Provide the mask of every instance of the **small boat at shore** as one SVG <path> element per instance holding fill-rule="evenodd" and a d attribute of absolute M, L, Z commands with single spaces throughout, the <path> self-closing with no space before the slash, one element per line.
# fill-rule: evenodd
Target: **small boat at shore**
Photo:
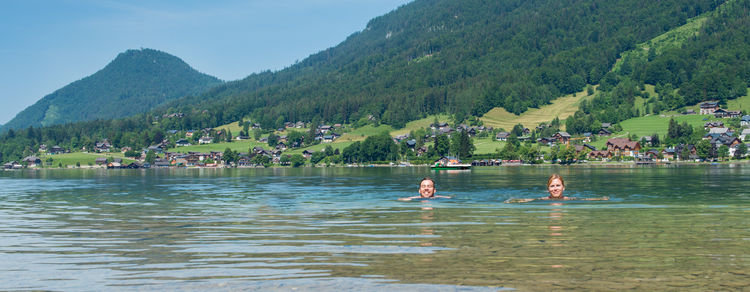
<path fill-rule="evenodd" d="M 462 163 L 458 158 L 450 157 L 444 157 L 434 162 L 430 169 L 437 170 L 460 170 L 471 169 L 472 164 Z"/>

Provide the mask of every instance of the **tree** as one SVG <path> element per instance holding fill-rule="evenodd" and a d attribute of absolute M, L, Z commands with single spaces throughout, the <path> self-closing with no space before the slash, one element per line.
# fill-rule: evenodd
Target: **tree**
<path fill-rule="evenodd" d="M 738 145 L 735 151 L 734 156 L 735 159 L 742 159 L 747 152 L 748 152 L 748 148 L 746 144 L 744 143 L 742 143 Z"/>
<path fill-rule="evenodd" d="M 267 141 L 268 140 L 267 142 L 270 147 L 275 147 L 278 143 L 278 139 L 279 137 L 272 132 L 268 135 Z"/>
<path fill-rule="evenodd" d="M 712 154 L 711 151 L 713 147 L 710 142 L 711 141 L 705 140 L 701 140 L 695 145 L 696 149 L 696 154 L 702 159 L 707 160 L 713 158 L 711 154 Z"/>
<path fill-rule="evenodd" d="M 290 157 L 290 162 L 292 166 L 296 168 L 305 164 L 305 158 L 300 154 L 295 154 Z"/>
<path fill-rule="evenodd" d="M 154 163 L 156 158 L 156 154 L 153 150 L 149 150 L 146 155 L 145 160 L 147 162 L 151 164 L 153 164 Z"/>
<path fill-rule="evenodd" d="M 238 161 L 239 160 L 239 156 L 237 152 L 233 151 L 229 148 L 226 148 L 223 153 L 222 158 L 225 162 L 227 164 L 233 163 Z"/>
<path fill-rule="evenodd" d="M 451 153 L 455 154 L 457 158 L 462 159 L 468 158 L 472 156 L 475 149 L 475 147 L 471 139 L 466 131 L 462 131 L 453 135 L 451 143 Z"/>
<path fill-rule="evenodd" d="M 232 142 L 232 135 L 231 130 L 226 130 L 226 142 Z"/>
<path fill-rule="evenodd" d="M 726 145 L 720 145 L 718 149 L 718 157 L 722 160 L 727 159 L 725 158 L 729 157 L 729 147 Z"/>
<path fill-rule="evenodd" d="M 450 145 L 449 138 L 444 134 L 438 134 L 435 139 L 434 148 L 435 154 L 438 156 L 447 156 L 450 151 Z"/>

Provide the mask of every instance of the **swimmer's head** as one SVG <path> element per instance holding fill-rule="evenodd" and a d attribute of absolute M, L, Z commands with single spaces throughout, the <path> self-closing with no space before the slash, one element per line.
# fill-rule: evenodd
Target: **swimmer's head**
<path fill-rule="evenodd" d="M 548 191 L 550 195 L 549 197 L 552 198 L 562 198 L 564 197 L 563 192 L 565 190 L 565 186 L 563 178 L 560 175 L 556 174 L 552 174 L 549 178 L 547 184 Z"/>
<path fill-rule="evenodd" d="M 419 189 L 419 193 L 421 197 L 433 197 L 436 190 L 434 181 L 430 177 L 426 177 L 421 180 Z"/>

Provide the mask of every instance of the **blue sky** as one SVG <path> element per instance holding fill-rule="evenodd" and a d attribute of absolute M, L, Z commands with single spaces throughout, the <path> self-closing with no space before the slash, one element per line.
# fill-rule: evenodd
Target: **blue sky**
<path fill-rule="evenodd" d="M 280 70 L 316 52 L 336 45 L 353 33 L 364 29 L 370 19 L 389 12 L 412 0 L 220 0 L 208 1 L 186 0 L 150 1 L 136 0 L 3 0 L 0 12 L 0 123 L 6 123 L 22 110 L 61 87 L 92 74 L 104 67 L 120 53 L 128 49 L 149 48 L 160 50 L 179 57 L 199 71 L 226 80 L 240 79 L 252 73 L 267 70 Z"/>

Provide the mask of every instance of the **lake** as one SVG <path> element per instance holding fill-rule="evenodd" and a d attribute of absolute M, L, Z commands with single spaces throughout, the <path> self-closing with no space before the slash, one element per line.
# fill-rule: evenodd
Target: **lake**
<path fill-rule="evenodd" d="M 649 291 L 680 290 L 750 290 L 750 164 L 655 167 L 589 167 L 585 166 L 481 167 L 466 171 L 432 171 L 427 168 L 328 168 L 4 171 L 0 175 L 0 290 L 52 290 L 101 291 L 133 290 L 386 291 L 492 291 L 517 289 L 523 291 L 631 289 Z M 566 180 L 566 195 L 585 198 L 609 196 L 610 201 L 576 201 L 505 204 L 504 199 L 545 197 L 545 182 L 550 173 L 560 173 Z M 454 197 L 429 201 L 399 202 L 396 198 L 414 195 L 423 176 L 435 177 L 438 194 Z"/>

